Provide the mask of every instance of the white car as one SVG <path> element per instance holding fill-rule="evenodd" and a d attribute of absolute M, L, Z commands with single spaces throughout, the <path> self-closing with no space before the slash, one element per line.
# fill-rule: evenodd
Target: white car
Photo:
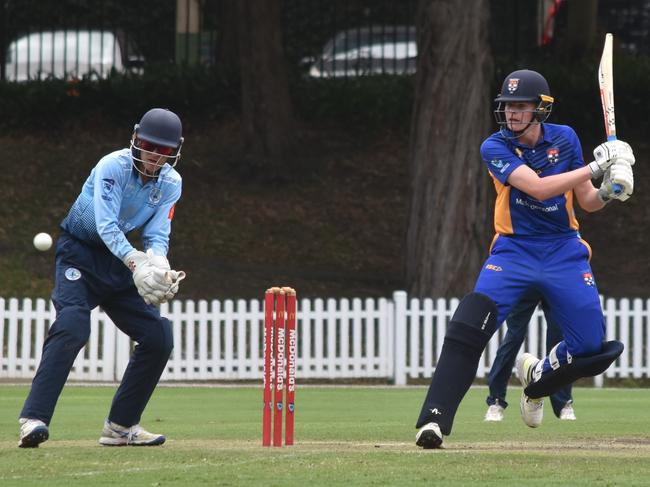
<path fill-rule="evenodd" d="M 339 33 L 325 44 L 320 55 L 316 58 L 307 60 L 310 64 L 309 77 L 349 77 L 379 74 L 414 74 L 416 70 L 417 49 L 416 38 L 416 28 L 412 26 L 386 26 L 379 25 L 346 30 Z"/>
<path fill-rule="evenodd" d="M 66 30 L 29 33 L 11 42 L 6 50 L 5 77 L 7 81 L 23 81 L 48 78 L 71 79 L 87 77 L 106 78 L 114 68 L 118 73 L 133 69 L 141 69 L 142 56 L 132 55 L 125 57 L 124 49 L 115 33 L 108 31 Z"/>

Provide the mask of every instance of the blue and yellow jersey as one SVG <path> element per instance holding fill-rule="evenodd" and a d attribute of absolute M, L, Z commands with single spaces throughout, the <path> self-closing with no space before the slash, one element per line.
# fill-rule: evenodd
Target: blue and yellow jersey
<path fill-rule="evenodd" d="M 507 139 L 499 132 L 494 133 L 483 142 L 480 152 L 493 180 L 497 194 L 494 219 L 496 234 L 524 236 L 564 236 L 576 234 L 579 226 L 574 212 L 573 191 L 546 200 L 540 201 L 508 184 L 508 177 L 518 167 L 525 164 L 542 177 L 563 173 L 580 168 L 584 165 L 580 142 L 574 130 L 570 126 L 551 124 L 543 124 L 543 138 L 533 148 L 519 144 L 516 139 Z"/>

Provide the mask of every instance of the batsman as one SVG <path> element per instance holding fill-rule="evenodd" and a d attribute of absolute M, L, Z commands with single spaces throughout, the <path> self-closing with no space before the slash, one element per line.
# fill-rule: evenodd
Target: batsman
<path fill-rule="evenodd" d="M 137 445 L 159 445 L 165 442 L 165 436 L 148 432 L 139 425 L 140 419 L 165 367 L 173 347 L 171 323 L 160 315 L 157 305 L 174 297 L 185 274 L 171 269 L 167 257 L 174 208 L 181 195 L 182 179 L 174 168 L 180 157 L 183 140 L 181 122 L 177 114 L 165 109 L 155 108 L 146 112 L 134 129 L 130 146 L 104 156 L 92 170 L 79 195 L 61 224 L 61 232 L 57 243 L 55 263 L 55 284 L 51 297 L 57 314 L 43 345 L 42 358 L 20 416 L 20 447 L 36 447 L 49 438 L 49 427 L 57 401 L 78 353 L 89 339 L 91 310 L 99 305 L 118 328 L 137 343 L 114 398 L 99 440 L 100 444 L 108 446 Z M 134 249 L 126 235 L 139 228 L 142 235 L 142 250 Z"/>
<path fill-rule="evenodd" d="M 483 142 L 480 153 L 496 188 L 494 223 L 496 233 L 489 255 L 477 279 L 474 290 L 462 299 L 449 324 L 439 360 L 417 422 L 416 444 L 425 449 L 441 447 L 444 436 L 450 434 L 458 406 L 474 379 L 480 357 L 490 338 L 524 295 L 530 291 L 540 293 L 548 304 L 554 319 L 562 329 L 564 340 L 552 348 L 546 357 L 539 358 L 527 353 L 518 358 L 516 368 L 524 389 L 520 401 L 522 420 L 532 428 L 542 424 L 544 398 L 580 378 L 601 374 L 623 352 L 623 344 L 617 341 L 605 342 L 605 324 L 595 279 L 589 263 L 591 255 L 590 247 L 580 236 L 574 209 L 574 200 L 587 212 L 599 211 L 612 201 L 626 201 L 633 192 L 633 151 L 627 143 L 617 140 L 605 142 L 593 151 L 595 161 L 584 164 L 580 140 L 570 126 L 546 123 L 554 102 L 546 78 L 533 70 L 519 70 L 507 75 L 497 98 L 494 114 L 500 129 Z M 597 189 L 591 181 L 604 175 L 603 183 Z"/>

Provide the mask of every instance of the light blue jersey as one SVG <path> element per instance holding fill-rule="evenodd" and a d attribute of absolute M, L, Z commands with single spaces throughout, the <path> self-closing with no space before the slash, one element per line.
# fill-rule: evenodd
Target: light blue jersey
<path fill-rule="evenodd" d="M 104 156 L 92 170 L 79 195 L 61 225 L 63 229 L 74 237 L 84 242 L 95 245 L 105 245 L 115 256 L 121 260 L 134 249 L 127 239 L 126 234 L 141 227 L 144 251 L 151 248 L 156 255 L 166 255 L 168 251 L 170 233 L 175 204 L 180 199 L 182 188 L 182 180 L 177 171 L 167 164 L 161 169 L 157 179 L 143 183 L 139 173 L 133 168 L 130 149 L 123 149 Z"/>

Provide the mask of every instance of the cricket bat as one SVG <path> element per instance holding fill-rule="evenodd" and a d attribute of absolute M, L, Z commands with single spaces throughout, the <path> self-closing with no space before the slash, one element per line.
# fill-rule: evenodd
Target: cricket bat
<path fill-rule="evenodd" d="M 613 34 L 607 33 L 605 37 L 605 42 L 598 70 L 598 78 L 605 130 L 608 141 L 617 140 L 616 133 L 614 96 L 613 75 Z M 621 185 L 615 184 L 613 188 L 616 193 L 620 193 L 622 190 Z"/>

